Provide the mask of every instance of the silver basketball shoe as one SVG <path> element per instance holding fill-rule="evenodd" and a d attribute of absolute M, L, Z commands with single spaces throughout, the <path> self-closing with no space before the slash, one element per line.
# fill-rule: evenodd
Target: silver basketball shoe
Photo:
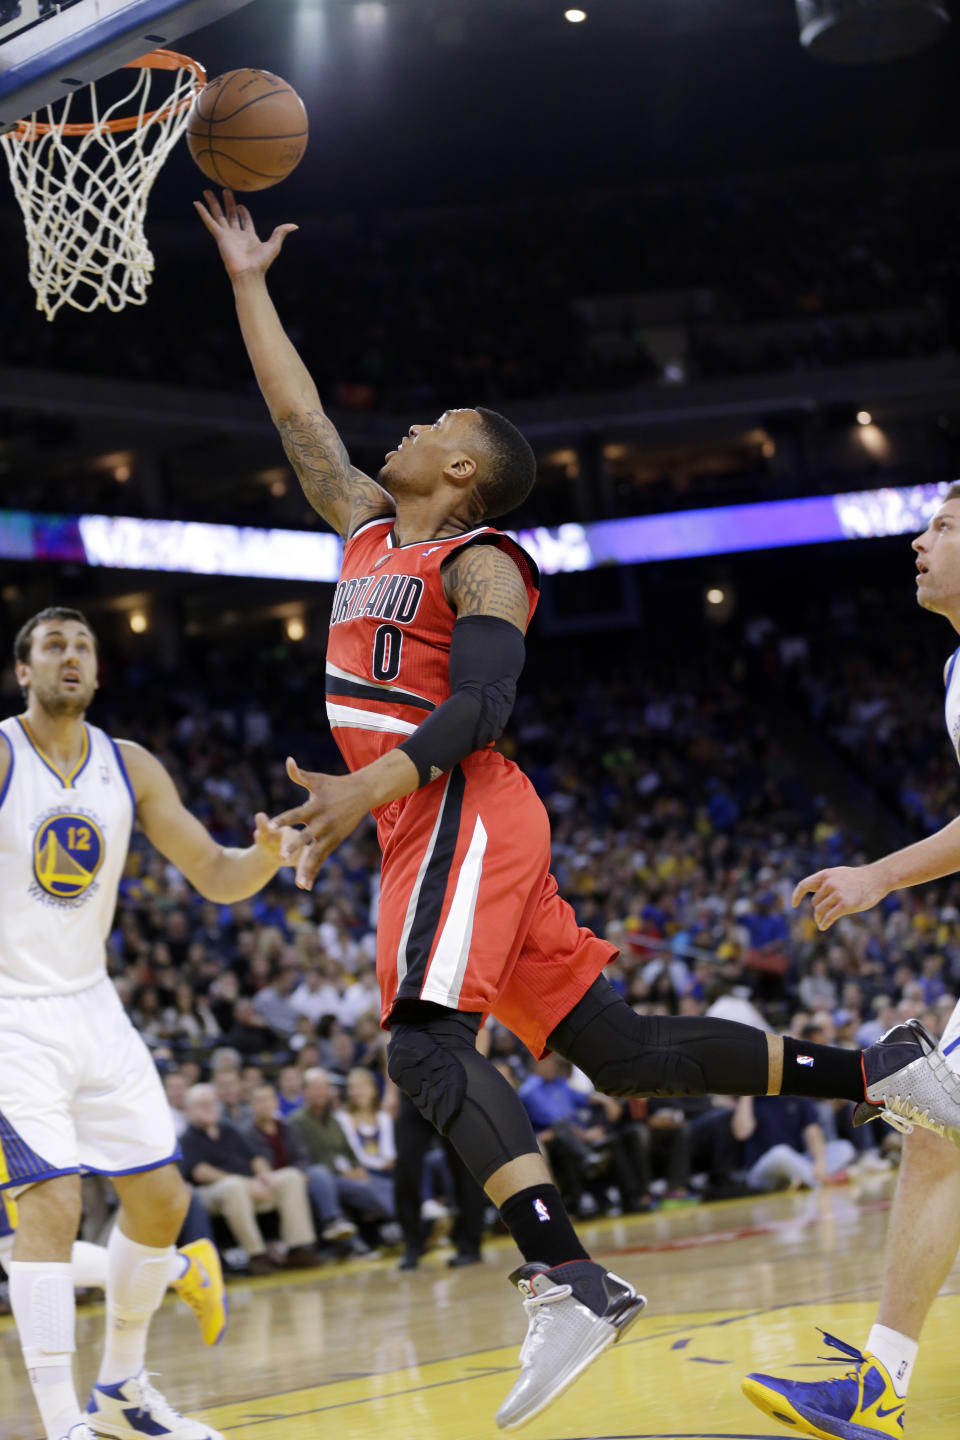
<path fill-rule="evenodd" d="M 883 1034 L 877 1042 L 864 1051 L 862 1057 L 866 1099 L 857 1106 L 853 1121 L 859 1125 L 881 1117 L 897 1129 L 908 1132 L 916 1125 L 934 1132 L 960 1146 L 960 1077 L 949 1067 L 934 1038 L 921 1022 L 912 1019 L 895 1026 Z"/>
<path fill-rule="evenodd" d="M 508 1277 L 520 1289 L 528 1319 L 528 1330 L 520 1352 L 521 1374 L 496 1414 L 496 1424 L 503 1429 L 514 1429 L 530 1420 L 557 1398 L 604 1350 L 620 1339 L 646 1306 L 646 1299 L 628 1282 L 596 1262 L 579 1260 L 551 1268 L 541 1263 L 525 1263 Z"/>

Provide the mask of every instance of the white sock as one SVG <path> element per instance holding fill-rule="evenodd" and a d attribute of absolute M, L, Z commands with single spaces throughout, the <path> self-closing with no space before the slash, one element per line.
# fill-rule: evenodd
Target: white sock
<path fill-rule="evenodd" d="M 106 1247 L 78 1240 L 73 1245 L 71 1255 L 71 1273 L 75 1288 L 98 1288 L 105 1291 L 107 1282 L 107 1254 Z"/>
<path fill-rule="evenodd" d="M 58 1440 L 83 1419 L 73 1380 L 72 1359 L 75 1346 L 75 1309 L 73 1283 L 68 1263 L 11 1261 L 8 1269 L 10 1300 L 32 1389 L 43 1423 L 47 1440 Z"/>
<path fill-rule="evenodd" d="M 888 1373 L 898 1397 L 902 1399 L 906 1397 L 919 1348 L 918 1342 L 894 1330 L 875 1323 L 870 1332 L 866 1347 L 884 1366 Z"/>
<path fill-rule="evenodd" d="M 171 1271 L 172 1245 L 161 1249 L 144 1246 L 128 1238 L 116 1224 L 111 1234 L 107 1248 L 107 1315 L 105 1348 L 97 1384 L 117 1384 L 139 1374 L 144 1367 L 147 1333 L 152 1316 L 164 1297 Z"/>

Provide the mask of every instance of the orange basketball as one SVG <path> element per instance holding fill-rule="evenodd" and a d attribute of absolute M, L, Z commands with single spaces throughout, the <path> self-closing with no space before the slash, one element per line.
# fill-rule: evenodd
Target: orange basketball
<path fill-rule="evenodd" d="M 271 187 L 288 176 L 302 160 L 308 137 L 308 116 L 302 100 L 286 81 L 262 69 L 232 70 L 208 82 L 194 99 L 188 118 L 187 141 L 193 160 L 210 180 L 223 187 L 241 191 L 256 191 Z"/>

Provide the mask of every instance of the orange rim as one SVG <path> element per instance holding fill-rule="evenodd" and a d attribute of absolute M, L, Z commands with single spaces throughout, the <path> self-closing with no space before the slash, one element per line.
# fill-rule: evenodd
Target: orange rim
<path fill-rule="evenodd" d="M 34 120 L 21 120 L 11 134 L 18 139 L 29 141 L 54 131 L 66 136 L 80 137 L 101 129 L 116 133 L 128 132 L 146 125 L 158 117 L 166 118 L 170 113 L 179 113 L 191 104 L 194 96 L 206 83 L 207 75 L 204 66 L 190 57 L 172 50 L 158 49 L 127 63 L 123 68 L 135 68 L 174 71 L 185 69 L 191 70 L 195 78 L 194 92 L 175 104 L 168 102 L 147 113 L 121 117 L 102 122 L 77 122 L 59 126 Z"/>

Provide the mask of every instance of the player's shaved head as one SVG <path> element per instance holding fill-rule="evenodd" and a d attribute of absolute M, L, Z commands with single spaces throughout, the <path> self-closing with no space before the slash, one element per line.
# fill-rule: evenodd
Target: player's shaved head
<path fill-rule="evenodd" d="M 488 519 L 505 514 L 517 508 L 528 496 L 536 480 L 536 460 L 530 444 L 513 423 L 497 412 L 478 406 L 474 412 L 479 417 L 478 432 L 482 453 L 475 491 L 478 518 Z"/>
<path fill-rule="evenodd" d="M 528 495 L 536 479 L 536 460 L 529 444 L 517 428 L 501 414 L 483 407 L 449 409 L 432 424 L 413 424 L 395 449 L 389 452 L 377 478 L 395 499 L 432 495 L 446 485 L 451 493 L 452 511 L 468 528 L 516 509 Z"/>

